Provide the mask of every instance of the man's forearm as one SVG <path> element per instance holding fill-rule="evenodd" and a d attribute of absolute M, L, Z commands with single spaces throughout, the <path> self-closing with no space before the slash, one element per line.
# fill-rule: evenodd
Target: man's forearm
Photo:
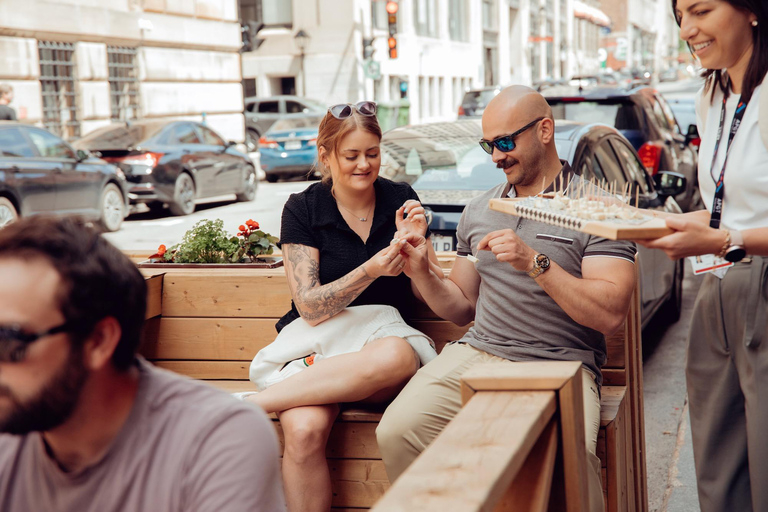
<path fill-rule="evenodd" d="M 458 325 L 466 325 L 474 319 L 475 305 L 467 298 L 456 284 L 444 275 L 443 269 L 437 265 L 432 264 L 428 273 L 413 277 L 412 281 L 419 292 L 423 301 L 430 307 L 435 314 Z"/>

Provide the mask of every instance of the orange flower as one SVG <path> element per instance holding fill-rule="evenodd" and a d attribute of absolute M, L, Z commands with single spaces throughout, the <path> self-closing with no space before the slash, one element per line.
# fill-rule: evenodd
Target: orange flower
<path fill-rule="evenodd" d="M 259 224 L 256 222 L 252 222 L 254 223 L 250 226 L 254 229 L 259 229 Z"/>
<path fill-rule="evenodd" d="M 160 256 L 164 255 L 167 251 L 167 249 L 165 245 L 161 244 L 158 248 L 157 252 Z"/>
<path fill-rule="evenodd" d="M 239 228 L 240 231 L 246 231 L 246 229 L 247 229 L 245 225 L 240 225 Z"/>
<path fill-rule="evenodd" d="M 258 225 L 256 222 L 251 219 L 250 219 L 246 221 L 246 224 L 251 227 L 258 227 Z"/>

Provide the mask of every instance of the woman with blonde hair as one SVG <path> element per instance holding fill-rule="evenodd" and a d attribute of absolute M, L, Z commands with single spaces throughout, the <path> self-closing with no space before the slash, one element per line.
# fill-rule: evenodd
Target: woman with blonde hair
<path fill-rule="evenodd" d="M 376 119 L 376 103 L 364 101 L 354 105 L 334 105 L 320 123 L 317 141 L 318 159 L 324 179 L 289 198 L 282 213 L 281 243 L 292 300 L 292 309 L 277 323 L 278 339 L 258 354 L 251 367 L 251 379 L 261 391 L 244 398 L 278 415 L 285 435 L 283 477 L 289 510 L 296 512 L 328 511 L 331 505 L 331 482 L 324 449 L 340 403 L 391 401 L 418 368 L 436 355 L 431 340 L 405 323 L 398 311 L 412 292 L 410 280 L 403 272 L 406 265 L 397 236 L 412 232 L 429 236 L 425 213 L 414 190 L 407 184 L 393 182 L 378 176 L 381 163 L 381 131 Z"/>

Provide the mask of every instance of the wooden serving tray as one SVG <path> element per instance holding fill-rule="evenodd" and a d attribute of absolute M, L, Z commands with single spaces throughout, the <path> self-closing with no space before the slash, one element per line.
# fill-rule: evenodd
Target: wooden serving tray
<path fill-rule="evenodd" d="M 612 220 L 594 220 L 584 219 L 570 215 L 563 211 L 559 212 L 520 206 L 520 198 L 499 198 L 490 200 L 490 208 L 494 210 L 574 230 L 609 239 L 618 240 L 655 239 L 673 233 L 672 229 L 668 228 L 663 218 L 651 218 L 641 223 L 626 222 L 618 219 Z"/>

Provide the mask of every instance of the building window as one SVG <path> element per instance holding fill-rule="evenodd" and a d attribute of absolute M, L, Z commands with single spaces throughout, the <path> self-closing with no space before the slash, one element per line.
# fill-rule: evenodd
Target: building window
<path fill-rule="evenodd" d="M 482 5 L 482 13 L 483 29 L 489 31 L 497 31 L 497 26 L 495 8 L 495 0 L 483 0 Z"/>
<path fill-rule="evenodd" d="M 137 48 L 130 47 L 107 46 L 108 70 L 110 90 L 111 117 L 112 121 L 126 121 L 140 118 L 137 57 Z"/>
<path fill-rule="evenodd" d="M 270 26 L 280 26 L 290 28 L 293 26 L 292 17 L 292 1 L 288 0 L 239 0 L 239 4 L 241 20 L 245 24 L 252 22 L 257 25 Z"/>
<path fill-rule="evenodd" d="M 80 136 L 80 124 L 78 118 L 77 99 L 75 77 L 75 64 L 74 43 L 68 43 L 45 41 L 38 42 L 43 115 L 43 124 L 47 129 L 63 138 L 70 140 Z"/>
<path fill-rule="evenodd" d="M 448 20 L 449 26 L 449 36 L 452 40 L 461 41 L 467 41 L 468 39 L 467 28 L 468 16 L 466 0 L 449 0 L 448 10 L 449 10 Z"/>
<path fill-rule="evenodd" d="M 371 16 L 372 26 L 377 29 L 384 30 L 388 30 L 388 15 L 386 11 L 386 1 L 382 0 L 371 0 Z"/>
<path fill-rule="evenodd" d="M 415 27 L 417 35 L 429 37 L 437 37 L 437 21 L 438 17 L 437 6 L 437 0 L 414 0 L 413 3 Z"/>

